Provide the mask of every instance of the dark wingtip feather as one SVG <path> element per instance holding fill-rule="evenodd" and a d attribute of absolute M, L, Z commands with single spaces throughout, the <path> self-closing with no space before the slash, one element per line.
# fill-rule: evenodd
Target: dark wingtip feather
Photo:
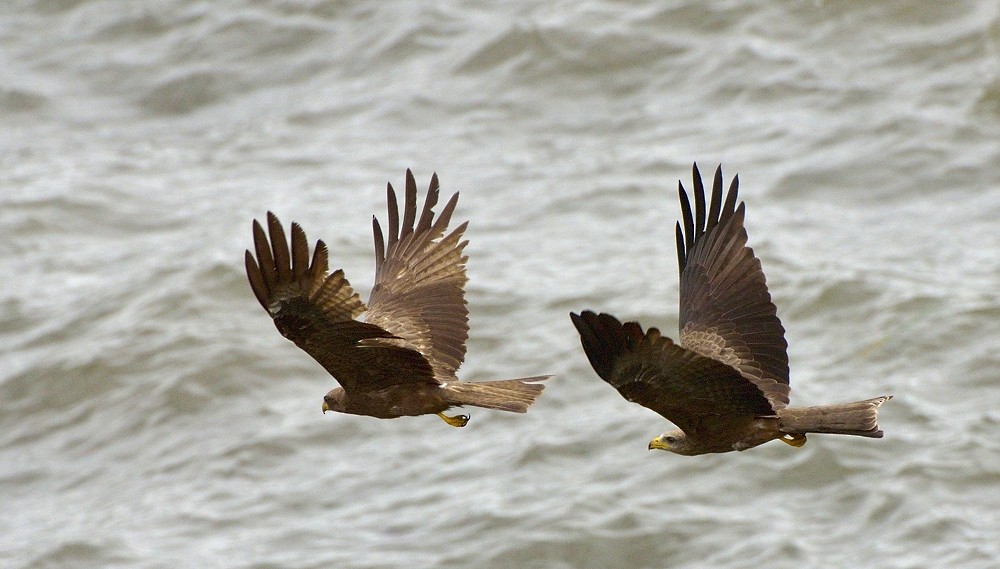
<path fill-rule="evenodd" d="M 388 224 L 388 249 L 391 249 L 399 239 L 399 214 L 397 196 L 391 183 L 387 183 L 387 188 L 386 192 L 387 196 Z"/>
<path fill-rule="evenodd" d="M 705 192 L 704 184 L 696 164 L 696 162 L 693 167 L 693 187 L 695 219 L 695 229 L 693 238 L 696 242 L 706 229 Z"/>
<path fill-rule="evenodd" d="M 582 312 L 578 315 L 571 313 L 571 318 L 581 337 L 581 342 L 588 359 L 596 373 L 606 381 L 610 381 L 615 363 L 618 359 L 628 348 L 627 337 L 623 326 L 617 318 L 607 313 L 597 314 L 589 310 Z"/>
<path fill-rule="evenodd" d="M 684 245 L 684 238 L 679 221 L 675 226 L 675 236 L 677 256 L 679 271 L 683 272 L 686 262 L 686 253 Z"/>
<path fill-rule="evenodd" d="M 376 274 L 384 262 L 386 253 L 385 248 L 385 243 L 382 230 L 376 216 L 372 215 L 372 219 L 374 244 L 376 259 Z"/>
<path fill-rule="evenodd" d="M 402 224 L 400 230 L 399 239 L 401 240 L 413 233 L 414 225 L 416 218 L 416 211 L 417 191 L 415 179 L 409 168 L 406 172 L 405 188 L 404 209 Z"/>
<path fill-rule="evenodd" d="M 708 223 L 706 231 L 711 230 L 714 226 L 718 224 L 720 218 L 722 198 L 722 190 L 721 186 L 714 186 L 711 197 L 711 202 L 708 217 Z"/>
<path fill-rule="evenodd" d="M 641 326 L 638 322 L 630 321 L 621 325 L 623 331 L 628 339 L 632 341 L 632 343 L 636 343 L 642 340 L 645 335 Z M 658 330 L 655 328 L 651 328 L 649 332 L 656 332 L 658 335 Z"/>
<path fill-rule="evenodd" d="M 291 229 L 292 240 L 291 244 L 292 254 L 292 271 L 295 280 L 300 280 L 308 277 L 309 267 L 309 258 L 308 241 L 305 232 L 297 222 L 292 222 Z"/>
<path fill-rule="evenodd" d="M 428 190 L 417 226 L 416 230 L 418 233 L 430 229 L 434 215 L 433 208 L 437 203 L 439 198 L 439 185 L 437 179 L 436 172 L 432 177 Z"/>
<path fill-rule="evenodd" d="M 694 225 L 694 220 L 688 195 L 681 181 L 678 181 L 678 192 L 682 213 L 685 252 L 686 257 L 694 243 L 695 232 Z"/>
<path fill-rule="evenodd" d="M 272 212 L 268 212 L 267 218 L 268 224 L 268 232 L 270 236 L 271 246 L 278 282 L 288 282 L 291 278 L 291 263 L 287 238 L 280 220 Z"/>
<path fill-rule="evenodd" d="M 257 264 L 264 281 L 270 288 L 276 281 L 274 262 L 271 251 L 270 244 L 261 224 L 255 219 L 253 222 L 253 231 L 254 247 L 257 258 Z"/>
<path fill-rule="evenodd" d="M 451 218 L 456 207 L 459 196 L 459 192 L 454 193 L 440 213 L 437 219 L 434 223 L 433 230 L 436 232 L 443 232 L 450 222 Z"/>
<path fill-rule="evenodd" d="M 718 187 L 720 192 L 723 184 L 723 177 L 722 166 L 720 162 L 715 171 L 714 175 L 713 184 L 713 189 Z"/>
<path fill-rule="evenodd" d="M 722 214 L 722 217 L 732 214 L 735 210 L 738 197 L 738 189 L 739 185 L 738 180 L 738 175 L 733 178 L 733 179 L 728 192 Z"/>
<path fill-rule="evenodd" d="M 248 250 L 245 251 L 245 266 L 249 282 L 252 290 L 262 307 L 266 310 L 268 309 L 266 302 L 268 288 L 264 281 L 259 268 L 251 252 Z"/>
<path fill-rule="evenodd" d="M 328 272 L 328 248 L 323 240 L 318 240 L 314 251 L 313 258 L 310 268 L 310 277 L 313 282 L 318 278 L 324 275 Z"/>

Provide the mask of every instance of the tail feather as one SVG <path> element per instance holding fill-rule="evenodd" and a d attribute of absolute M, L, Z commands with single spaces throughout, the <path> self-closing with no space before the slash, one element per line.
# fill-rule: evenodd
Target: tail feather
<path fill-rule="evenodd" d="M 841 434 L 880 438 L 884 435 L 877 422 L 877 409 L 886 401 L 891 399 L 891 395 L 856 402 L 808 407 L 795 407 L 785 408 L 779 411 L 782 432 L 790 434 L 823 433 Z"/>
<path fill-rule="evenodd" d="M 447 384 L 448 400 L 452 405 L 461 406 L 466 405 L 521 413 L 525 413 L 528 408 L 543 391 L 544 385 L 537 383 L 548 379 L 553 376 L 544 375 L 524 378 L 478 382 L 454 382 Z"/>

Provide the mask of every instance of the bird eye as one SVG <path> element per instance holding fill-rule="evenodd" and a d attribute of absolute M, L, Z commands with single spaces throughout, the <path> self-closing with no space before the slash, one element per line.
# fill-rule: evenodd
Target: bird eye
<path fill-rule="evenodd" d="M 671 436 L 668 436 L 664 438 L 668 444 L 672 444 L 676 442 L 676 441 L 675 437 Z"/>

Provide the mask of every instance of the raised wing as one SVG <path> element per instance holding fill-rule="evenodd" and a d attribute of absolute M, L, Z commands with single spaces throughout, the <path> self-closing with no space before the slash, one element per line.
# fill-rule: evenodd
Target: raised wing
<path fill-rule="evenodd" d="M 416 184 L 411 171 L 407 169 L 403 217 L 400 221 L 396 195 L 390 183 L 387 188 L 388 214 L 388 241 L 384 237 L 377 219 L 373 218 L 376 259 L 375 282 L 369 302 L 367 321 L 387 330 L 424 355 L 440 380 L 454 379 L 456 371 L 464 360 L 468 335 L 468 311 L 464 295 L 464 286 L 467 280 L 463 250 L 468 242 L 461 240 L 468 223 L 463 223 L 445 237 L 445 233 L 458 199 L 458 193 L 454 194 L 435 220 L 433 209 L 439 198 L 439 185 L 437 175 L 433 176 L 418 220 Z"/>
<path fill-rule="evenodd" d="M 685 348 L 734 367 L 746 378 L 755 383 L 767 397 L 775 411 L 788 404 L 789 367 L 784 329 L 776 314 L 759 260 L 747 245 L 747 234 L 744 226 L 745 204 L 736 205 L 739 185 L 738 176 L 733 179 L 724 203 L 722 199 L 723 181 L 721 166 L 716 170 L 710 205 L 706 207 L 705 190 L 696 163 L 693 168 L 694 212 L 683 185 L 678 184 L 683 221 L 675 227 L 680 280 L 680 344 Z"/>
<path fill-rule="evenodd" d="M 392 333 L 374 324 L 355 320 L 366 308 L 346 279 L 342 269 L 328 275 L 328 252 L 325 243 L 318 241 L 310 264 L 308 243 L 304 232 L 296 222 L 292 224 L 292 239 L 290 248 L 281 222 L 269 211 L 267 216 L 269 239 L 258 221 L 252 222 L 256 257 L 248 250 L 245 255 L 246 270 L 251 287 L 259 302 L 272 317 L 279 332 L 313 357 L 348 391 L 368 391 L 399 384 L 434 382 L 432 369 L 424 357 L 416 351 L 395 344 Z"/>
<path fill-rule="evenodd" d="M 653 327 L 644 333 L 638 322 L 623 323 L 610 314 L 585 311 L 578 315 L 571 313 L 571 319 L 579 332 L 586 355 L 599 376 L 618 390 L 624 398 L 657 412 L 691 436 L 708 437 L 737 420 L 774 413 L 771 404 L 759 388 L 729 365 L 677 345 Z"/>

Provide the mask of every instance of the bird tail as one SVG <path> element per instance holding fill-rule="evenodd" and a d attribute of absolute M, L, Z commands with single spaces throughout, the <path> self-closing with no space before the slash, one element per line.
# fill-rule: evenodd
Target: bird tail
<path fill-rule="evenodd" d="M 884 436 L 877 423 L 877 411 L 880 405 L 893 397 L 890 395 L 857 402 L 807 407 L 784 408 L 778 412 L 782 432 L 793 435 L 811 433 L 827 433 L 852 435 L 876 438 Z"/>
<path fill-rule="evenodd" d="M 549 375 L 523 378 L 478 382 L 464 382 L 460 381 L 447 384 L 448 395 L 447 399 L 450 404 L 458 406 L 466 405 L 520 413 L 524 413 L 545 388 L 539 382 L 549 379 Z"/>

